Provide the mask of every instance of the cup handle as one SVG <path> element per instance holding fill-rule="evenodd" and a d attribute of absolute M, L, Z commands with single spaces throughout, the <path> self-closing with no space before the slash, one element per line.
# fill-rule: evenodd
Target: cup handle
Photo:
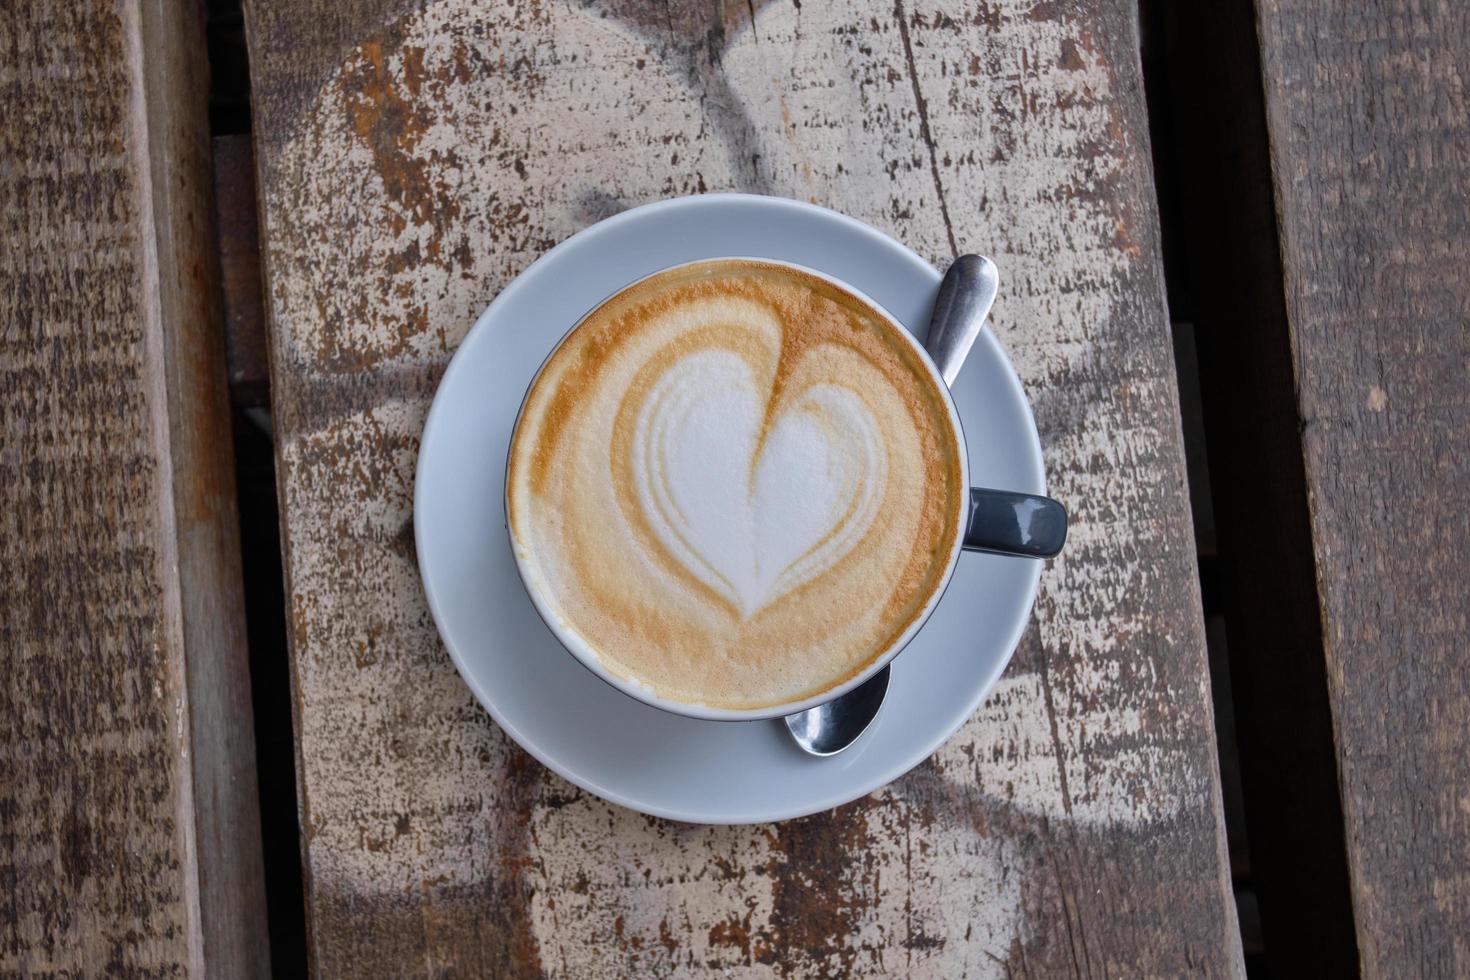
<path fill-rule="evenodd" d="M 1067 533 L 1067 515 L 1063 506 L 1057 501 L 1048 497 L 1016 492 L 972 487 L 970 491 L 970 509 L 963 545 L 963 549 L 1023 557 L 1048 558 L 1055 556 L 1062 549 Z"/>

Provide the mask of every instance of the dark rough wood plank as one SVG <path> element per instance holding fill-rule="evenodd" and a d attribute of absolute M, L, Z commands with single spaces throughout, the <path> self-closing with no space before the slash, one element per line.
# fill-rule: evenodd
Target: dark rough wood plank
<path fill-rule="evenodd" d="M 1251 884 L 1258 893 L 1265 952 L 1272 974 L 1342 976 L 1357 972 L 1357 960 L 1311 528 L 1276 218 L 1253 0 L 1221 0 L 1212 3 L 1163 5 L 1163 76 L 1149 79 L 1170 124 L 1179 206 L 1179 243 L 1187 288 L 1171 312 L 1195 320 L 1214 505 L 1219 524 L 1219 567 L 1249 840 Z"/>
<path fill-rule="evenodd" d="M 264 406 L 269 404 L 269 377 L 267 341 L 262 300 L 257 203 L 252 142 L 249 133 L 214 137 L 213 142 L 213 184 L 218 234 L 218 245 L 225 330 L 227 375 L 232 403 L 245 406 Z"/>
<path fill-rule="evenodd" d="M 311 956 L 321 975 L 685 976 L 713 967 L 733 975 L 1236 974 L 1241 962 L 1226 868 L 1205 660 L 1132 10 L 1128 4 L 960 3 L 543 4 L 457 0 L 393 4 L 260 1 L 247 4 L 300 746 Z M 764 828 L 691 827 L 643 818 L 575 790 L 525 757 L 479 710 L 439 645 L 416 578 L 410 522 L 413 463 L 426 406 L 448 356 L 494 293 L 546 248 L 601 216 L 667 195 L 733 188 L 808 198 L 865 218 L 943 264 L 958 245 L 996 254 L 1007 279 L 994 323 L 1034 398 L 1053 490 L 1074 508 L 1070 551 L 1045 574 L 1035 625 L 988 705 L 933 759 L 893 786 L 835 812 Z"/>
<path fill-rule="evenodd" d="M 268 970 L 229 430 L 220 339 L 201 25 L 192 4 L 7 5 L 0 12 L 0 337 L 0 638 L 7 655 L 0 707 L 0 974 L 260 977 Z"/>
<path fill-rule="evenodd" d="M 1470 7 L 1451 0 L 1382 5 L 1260 0 L 1258 12 L 1287 308 L 1299 396 L 1308 495 L 1359 952 L 1366 976 L 1465 976 L 1470 970 L 1470 767 L 1465 748 L 1470 722 L 1470 677 L 1463 654 L 1470 623 L 1470 486 L 1470 187 L 1470 100 L 1466 90 L 1465 52 L 1470 49 Z"/>

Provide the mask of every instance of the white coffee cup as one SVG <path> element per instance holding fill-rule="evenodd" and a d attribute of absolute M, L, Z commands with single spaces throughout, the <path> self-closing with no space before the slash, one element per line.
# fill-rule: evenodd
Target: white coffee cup
<path fill-rule="evenodd" d="M 652 686 L 608 670 L 594 648 L 560 616 L 557 601 L 519 547 L 512 547 L 518 573 L 540 617 L 574 657 L 605 682 L 631 697 L 665 711 L 703 720 L 748 721 L 783 717 L 828 702 L 856 688 L 888 666 L 921 629 L 942 598 L 963 550 L 983 550 L 1043 557 L 1059 548 L 1065 533 L 1065 515 L 1055 501 L 1028 494 L 972 489 L 967 500 L 954 503 L 966 516 L 952 524 L 955 530 L 947 544 L 942 576 L 908 626 L 858 672 L 806 698 L 750 709 L 730 709 L 661 697 Z M 855 298 L 895 328 L 895 334 L 909 344 L 943 398 L 961 477 L 958 486 L 969 487 L 969 458 L 960 419 L 941 372 L 921 343 L 881 306 L 852 285 L 815 270 L 789 262 L 733 256 L 721 260 L 783 266 L 824 281 Z M 556 352 L 580 328 L 586 317 L 573 326 L 550 352 L 527 389 L 527 398 Z M 664 275 L 683 266 L 673 266 L 625 285 L 614 297 L 655 276 Z M 515 424 L 518 430 L 527 404 L 524 398 Z M 508 498 L 512 466 L 508 465 L 506 493 Z M 1060 519 L 1060 533 L 1053 525 Z"/>

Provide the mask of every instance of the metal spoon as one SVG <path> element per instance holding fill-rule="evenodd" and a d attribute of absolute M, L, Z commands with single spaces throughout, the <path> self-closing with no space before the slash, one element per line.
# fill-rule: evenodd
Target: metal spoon
<path fill-rule="evenodd" d="M 964 255 L 955 260 L 943 279 L 936 299 L 925 347 L 947 385 L 952 385 L 981 330 L 998 290 L 998 271 L 990 259 L 975 255 Z M 1065 537 L 1066 515 L 1060 504 L 1051 499 L 1027 494 L 971 489 L 972 508 L 964 546 L 969 549 L 1046 558 L 1060 550 Z M 884 702 L 891 671 L 887 665 L 867 681 L 833 701 L 784 717 L 785 724 L 796 743 L 805 751 L 816 756 L 831 756 L 850 746 L 870 725 Z"/>

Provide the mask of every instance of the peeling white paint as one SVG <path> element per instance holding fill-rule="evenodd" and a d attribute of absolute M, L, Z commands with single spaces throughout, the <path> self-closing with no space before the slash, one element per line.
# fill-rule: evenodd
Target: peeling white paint
<path fill-rule="evenodd" d="M 700 827 L 655 821 L 581 793 L 551 809 L 543 799 L 530 820 L 536 856 L 531 914 L 544 968 L 557 980 L 620 980 L 633 968 L 645 975 L 703 975 L 708 969 L 735 978 L 769 976 L 770 967 L 757 962 L 761 929 L 768 929 L 773 913 L 772 866 L 777 860 L 767 831 L 745 827 Z"/>
<path fill-rule="evenodd" d="M 664 66 L 655 47 L 578 5 L 501 3 L 442 2 L 403 22 L 401 45 L 366 44 L 349 56 L 277 166 L 277 177 L 267 185 L 266 232 L 272 242 L 296 244 L 296 251 L 274 250 L 271 282 L 277 327 L 293 369 L 311 377 L 340 363 L 342 371 L 446 359 L 491 298 L 535 257 L 590 222 L 635 203 L 730 184 L 725 156 L 714 140 L 694 137 L 706 125 L 700 104 Z"/>

